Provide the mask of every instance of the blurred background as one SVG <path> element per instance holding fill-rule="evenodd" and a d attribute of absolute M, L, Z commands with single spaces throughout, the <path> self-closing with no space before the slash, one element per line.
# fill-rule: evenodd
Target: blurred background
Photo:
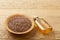
<path fill-rule="evenodd" d="M 48 39 L 52 40 L 55 39 L 53 40 L 58 39 L 60 39 L 60 0 L 0 0 L 0 40 L 26 40 L 24 39 L 28 40 L 32 40 L 31 39 L 35 40 L 39 39 L 40 40 L 44 40 L 42 39 L 46 40 L 44 39 L 48 40 Z M 27 34 L 23 35 L 16 35 L 9 33 L 6 29 L 4 25 L 5 20 L 9 15 L 13 15 L 11 14 L 25 14 L 31 16 L 31 17 L 36 16 L 43 18 L 45 18 L 50 25 L 51 25 L 53 29 L 53 33 L 52 33 L 48 35 L 43 35 L 36 30 L 36 28 L 33 28 L 35 29 L 31 32 Z"/>

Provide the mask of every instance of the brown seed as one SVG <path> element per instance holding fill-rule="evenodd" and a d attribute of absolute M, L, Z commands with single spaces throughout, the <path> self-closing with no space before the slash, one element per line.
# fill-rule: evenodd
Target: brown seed
<path fill-rule="evenodd" d="M 8 21 L 8 26 L 12 31 L 17 32 L 22 32 L 26 31 L 32 26 L 32 22 L 26 17 L 22 15 L 15 15 L 11 17 L 10 17 Z"/>

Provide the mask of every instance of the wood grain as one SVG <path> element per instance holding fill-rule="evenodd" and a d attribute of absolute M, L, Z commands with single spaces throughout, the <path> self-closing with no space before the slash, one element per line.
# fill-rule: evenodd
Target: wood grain
<path fill-rule="evenodd" d="M 38 40 L 36 39 L 41 40 L 55 40 L 56 38 L 56 40 L 59 39 L 60 39 L 60 0 L 0 0 L 0 40 Z M 52 26 L 53 30 L 53 32 L 47 35 L 43 35 L 38 31 L 37 30 L 35 27 L 30 33 L 22 35 L 15 35 L 8 32 L 5 27 L 4 23 L 6 19 L 9 15 L 16 14 L 16 13 L 20 14 L 24 14 L 28 15 L 32 17 L 34 16 L 38 16 L 46 19 L 48 23 Z"/>

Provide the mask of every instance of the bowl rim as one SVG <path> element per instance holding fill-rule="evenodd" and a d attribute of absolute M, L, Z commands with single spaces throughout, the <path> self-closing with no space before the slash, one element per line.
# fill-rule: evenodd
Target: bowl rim
<path fill-rule="evenodd" d="M 27 15 L 23 14 L 15 14 L 8 16 L 8 17 L 5 21 L 5 23 L 4 23 L 7 30 L 12 33 L 17 34 L 24 34 L 30 32 L 34 27 L 34 23 L 33 18 Z M 20 15 L 24 16 L 30 20 L 32 24 L 32 25 L 27 31 L 21 32 L 15 32 L 10 29 L 7 24 L 10 17 L 11 19 L 12 16 L 16 16 L 14 15 Z"/>

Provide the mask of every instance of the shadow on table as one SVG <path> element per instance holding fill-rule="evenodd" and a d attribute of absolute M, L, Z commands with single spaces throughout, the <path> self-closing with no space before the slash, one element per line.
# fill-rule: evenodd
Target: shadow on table
<path fill-rule="evenodd" d="M 16 40 L 21 39 L 19 40 L 26 39 L 30 39 L 35 36 L 36 32 L 37 32 L 35 28 L 32 30 L 32 31 L 26 34 L 18 34 L 20 35 L 16 34 L 13 34 L 8 32 L 9 38 L 12 39 L 18 39 Z"/>
<path fill-rule="evenodd" d="M 26 34 L 19 35 L 13 34 L 8 32 L 9 38 L 11 40 L 26 40 L 24 39 L 28 40 L 26 39 L 30 40 L 33 39 L 34 40 L 36 39 L 37 40 L 36 37 L 37 31 L 35 27 L 32 31 Z M 37 38 L 43 40 L 43 39 L 46 40 L 50 40 L 48 39 L 53 40 L 55 40 L 55 34 L 56 36 L 55 32 L 53 32 L 47 35 L 39 34 L 38 33 L 38 37 Z M 35 39 L 33 38 L 35 37 Z"/>
<path fill-rule="evenodd" d="M 48 34 L 49 35 L 44 35 L 45 38 L 43 39 L 51 40 L 55 40 L 56 39 L 55 36 L 55 32 L 54 31 Z"/>

